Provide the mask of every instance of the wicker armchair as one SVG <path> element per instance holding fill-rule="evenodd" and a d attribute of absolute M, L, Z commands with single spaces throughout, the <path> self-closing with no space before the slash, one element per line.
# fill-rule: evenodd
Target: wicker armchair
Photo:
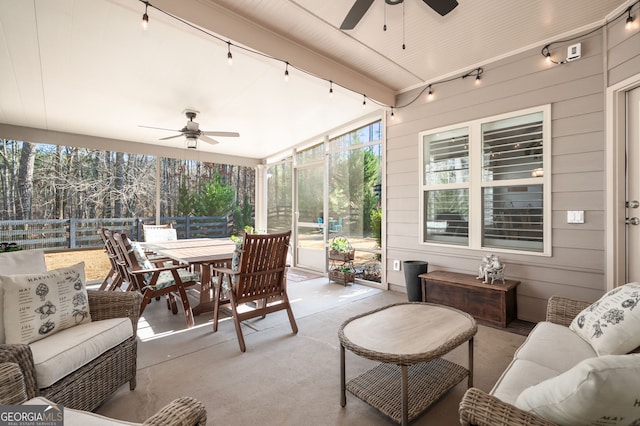
<path fill-rule="evenodd" d="M 27 399 L 41 396 L 69 408 L 91 411 L 95 409 L 121 386 L 129 381 L 131 391 L 136 388 L 137 343 L 136 338 L 141 296 L 138 292 L 113 292 L 88 290 L 88 296 L 92 320 L 97 321 L 113 318 L 129 317 L 133 327 L 133 336 L 114 347 L 47 388 L 38 388 L 33 356 L 29 345 L 19 344 L 0 344 L 0 363 L 9 362 L 18 364 L 22 372 Z"/>
<path fill-rule="evenodd" d="M 554 426 L 555 424 L 505 402 L 477 388 L 471 388 L 466 391 L 459 406 L 460 422 L 462 426 L 474 425 L 479 426 L 513 426 L 520 425 L 543 426 Z M 590 303 L 557 296 L 552 296 L 548 301 L 546 317 L 547 321 L 562 325 L 569 326 L 574 318 L 584 309 L 588 307 Z"/>
<path fill-rule="evenodd" d="M 207 417 L 204 405 L 195 399 L 188 397 L 182 397 L 173 401 L 144 422 L 143 425 L 166 426 L 172 426 L 205 425 Z M 52 402 L 43 398 L 37 398 L 30 401 L 27 396 L 28 391 L 21 368 L 17 363 L 0 363 L 0 404 L 18 405 L 23 403 L 40 405 Z M 64 414 L 66 425 L 79 425 L 90 424 L 115 425 L 132 424 L 77 410 L 65 408 Z"/>

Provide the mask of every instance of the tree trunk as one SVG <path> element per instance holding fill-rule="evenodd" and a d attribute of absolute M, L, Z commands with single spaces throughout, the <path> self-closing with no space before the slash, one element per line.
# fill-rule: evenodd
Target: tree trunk
<path fill-rule="evenodd" d="M 28 142 L 23 142 L 18 172 L 19 204 L 17 215 L 17 220 L 27 220 L 31 218 L 32 203 L 33 195 L 33 179 L 36 149 L 35 148 L 35 144 Z"/>

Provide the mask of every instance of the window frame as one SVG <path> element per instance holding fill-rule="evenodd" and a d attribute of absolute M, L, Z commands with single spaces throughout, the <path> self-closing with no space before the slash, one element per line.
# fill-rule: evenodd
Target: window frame
<path fill-rule="evenodd" d="M 418 243 L 422 246 L 447 247 L 454 249 L 475 250 L 549 257 L 552 255 L 552 212 L 551 201 L 552 197 L 551 178 L 551 104 L 547 104 L 538 106 L 454 124 L 420 132 L 418 136 L 419 153 L 418 158 L 419 182 L 419 222 Z M 533 185 L 543 185 L 543 223 L 542 230 L 543 240 L 542 251 L 532 251 L 524 249 L 515 249 L 483 246 L 483 203 L 482 199 L 484 188 L 491 187 L 530 186 Z M 543 176 L 514 179 L 499 181 L 483 180 L 483 173 L 482 124 L 528 115 L 534 113 L 542 113 L 542 148 Z M 427 184 L 425 178 L 424 137 L 429 135 L 467 127 L 469 134 L 469 175 L 468 182 L 460 183 L 434 184 Z M 426 228 L 425 223 L 426 217 L 425 192 L 445 189 L 468 189 L 468 243 L 464 245 L 435 241 L 425 241 L 426 235 Z"/>

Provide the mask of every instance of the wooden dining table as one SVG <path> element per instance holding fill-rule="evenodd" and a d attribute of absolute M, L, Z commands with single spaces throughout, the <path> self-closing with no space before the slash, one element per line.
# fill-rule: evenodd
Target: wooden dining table
<path fill-rule="evenodd" d="M 201 277 L 200 299 L 198 304 L 192 308 L 193 315 L 198 315 L 204 312 L 209 312 L 214 310 L 214 301 L 212 295 L 212 281 L 211 266 L 219 265 L 227 261 L 229 267 L 236 245 L 231 239 L 225 238 L 194 238 L 148 243 L 144 243 L 143 247 L 160 255 L 177 261 L 183 263 L 196 266 L 200 269 Z"/>

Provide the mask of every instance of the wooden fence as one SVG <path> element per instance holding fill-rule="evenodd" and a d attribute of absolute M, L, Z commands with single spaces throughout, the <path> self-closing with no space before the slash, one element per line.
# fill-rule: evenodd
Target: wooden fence
<path fill-rule="evenodd" d="M 18 220 L 0 221 L 0 243 L 4 244 L 15 243 L 22 249 L 32 249 L 37 248 L 52 249 L 96 248 L 102 247 L 102 242 L 97 232 L 103 227 L 125 232 L 134 240 L 142 241 L 142 223 L 155 223 L 155 218 L 114 218 L 112 219 L 74 219 L 52 220 Z M 233 228 L 233 215 L 228 216 L 172 217 L 161 217 L 160 224 L 172 223 L 177 232 L 179 238 L 222 238 L 231 236 Z"/>

